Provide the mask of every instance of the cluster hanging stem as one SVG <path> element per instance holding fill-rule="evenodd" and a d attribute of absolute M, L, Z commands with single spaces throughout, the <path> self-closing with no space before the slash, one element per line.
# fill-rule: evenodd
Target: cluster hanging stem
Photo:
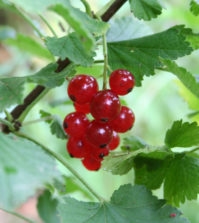
<path fill-rule="evenodd" d="M 103 41 L 103 50 L 104 62 L 103 77 L 103 90 L 107 89 L 107 73 L 108 65 L 108 61 L 107 46 L 106 35 L 105 33 L 102 37 Z"/>

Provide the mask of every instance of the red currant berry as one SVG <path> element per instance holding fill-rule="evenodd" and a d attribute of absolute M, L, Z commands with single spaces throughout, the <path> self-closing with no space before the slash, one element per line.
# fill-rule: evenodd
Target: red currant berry
<path fill-rule="evenodd" d="M 93 96 L 90 106 L 90 111 L 92 115 L 95 119 L 100 121 L 105 122 L 109 121 L 113 119 L 119 114 L 121 106 L 120 101 L 118 97 L 115 93 L 110 90 L 103 90 L 98 92 Z"/>
<path fill-rule="evenodd" d="M 69 138 L 66 145 L 67 149 L 68 152 L 71 157 L 79 158 L 83 158 L 85 154 L 85 142 L 83 138 L 78 138 L 71 136 L 73 137 L 69 137 Z"/>
<path fill-rule="evenodd" d="M 111 141 L 112 137 L 112 129 L 106 124 L 98 122 L 95 120 L 93 120 L 88 126 L 86 132 L 86 136 L 89 142 L 98 147 L 102 148 L 106 147 L 107 144 Z"/>
<path fill-rule="evenodd" d="M 118 70 L 113 71 L 110 76 L 109 80 L 109 84 L 112 91 L 119 95 L 125 95 L 131 91 L 132 91 L 133 88 L 135 84 L 135 80 L 133 74 L 126 70 L 122 69 L 118 69 Z"/>
<path fill-rule="evenodd" d="M 98 85 L 96 80 L 94 77 L 84 74 L 80 74 L 78 75 L 77 75 L 73 78 L 69 82 L 67 91 L 69 96 L 71 100 L 79 104 L 84 104 L 90 102 L 90 101 L 95 93 L 98 91 Z"/>
<path fill-rule="evenodd" d="M 65 118 L 63 122 L 63 126 L 65 131 L 68 135 L 71 135 L 77 137 L 82 137 L 80 136 L 84 135 L 86 129 L 89 123 L 89 121 L 87 117 L 84 113 L 80 112 L 72 112 L 74 113 L 69 113 Z"/>
<path fill-rule="evenodd" d="M 131 129 L 134 123 L 135 119 L 135 117 L 133 111 L 129 108 L 125 106 L 123 106 L 122 105 L 121 110 L 119 114 L 114 120 L 110 121 L 110 123 L 109 124 L 112 129 L 117 132 L 123 133 Z"/>
<path fill-rule="evenodd" d="M 101 165 L 101 160 L 99 159 L 95 159 L 95 158 L 91 156 L 87 156 L 89 157 L 85 157 L 82 161 L 82 165 L 83 164 L 85 168 L 91 171 L 96 171 L 100 169 Z"/>
<path fill-rule="evenodd" d="M 113 136 L 110 142 L 107 146 L 107 149 L 110 150 L 115 150 L 118 146 L 120 143 L 120 138 L 117 132 L 113 131 Z"/>
<path fill-rule="evenodd" d="M 76 111 L 85 113 L 86 114 L 90 113 L 90 103 L 83 104 L 79 104 L 75 102 L 74 101 L 74 106 Z"/>

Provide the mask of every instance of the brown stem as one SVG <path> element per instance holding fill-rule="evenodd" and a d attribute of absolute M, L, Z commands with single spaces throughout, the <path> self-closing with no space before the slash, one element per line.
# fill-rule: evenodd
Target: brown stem
<path fill-rule="evenodd" d="M 23 104 L 20 104 L 15 107 L 12 111 L 11 114 L 13 118 L 14 121 L 16 121 L 27 107 L 45 90 L 45 87 L 40 85 L 37 85 L 25 98 Z M 120 8 L 127 0 L 115 0 L 115 1 L 107 10 L 101 17 L 104 22 L 108 21 Z M 70 64 L 70 62 L 68 58 L 64 59 L 66 60 L 60 60 L 59 58 L 57 62 L 58 66 L 55 72 L 59 73 L 60 72 Z M 3 132 L 5 133 L 9 133 L 10 132 L 9 128 L 5 125 L 3 124 L 1 127 Z"/>

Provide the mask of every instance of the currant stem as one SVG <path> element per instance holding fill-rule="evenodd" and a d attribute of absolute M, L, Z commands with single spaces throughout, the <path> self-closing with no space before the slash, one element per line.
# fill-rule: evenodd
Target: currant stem
<path fill-rule="evenodd" d="M 103 77 L 103 90 L 107 89 L 107 73 L 108 61 L 107 46 L 106 38 L 106 34 L 105 33 L 102 37 L 103 43 L 103 48 L 104 62 Z"/>
<path fill-rule="evenodd" d="M 86 0 L 81 0 L 81 1 L 84 6 L 86 10 L 86 13 L 90 16 L 92 17 L 92 11 L 90 7 L 90 6 Z"/>
<path fill-rule="evenodd" d="M 47 147 L 31 137 L 23 133 L 19 132 L 14 132 L 15 135 L 26 139 L 30 141 L 31 141 L 39 146 L 46 152 L 51 156 L 55 158 L 58 161 L 66 168 L 82 183 L 90 192 L 100 203 L 103 203 L 104 201 L 104 199 L 93 190 L 91 186 L 87 183 L 77 171 L 65 161 L 65 159 L 58 154 L 53 151 Z"/>

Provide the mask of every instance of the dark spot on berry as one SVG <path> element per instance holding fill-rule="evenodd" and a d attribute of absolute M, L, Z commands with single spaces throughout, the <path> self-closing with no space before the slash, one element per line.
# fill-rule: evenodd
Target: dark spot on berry
<path fill-rule="evenodd" d="M 103 159 L 105 155 L 103 154 L 105 153 L 100 153 L 99 156 L 100 159 Z"/>
<path fill-rule="evenodd" d="M 102 144 L 101 143 L 100 148 L 104 148 L 108 145 L 106 144 Z"/>
<path fill-rule="evenodd" d="M 100 121 L 104 122 L 108 122 L 109 119 L 107 118 L 101 118 Z"/>
<path fill-rule="evenodd" d="M 73 155 L 69 153 L 69 155 L 72 159 L 74 156 Z"/>
<path fill-rule="evenodd" d="M 73 95 L 69 95 L 70 99 L 75 102 L 76 101 L 76 97 Z"/>
<path fill-rule="evenodd" d="M 127 93 L 130 93 L 131 92 L 133 88 L 129 88 L 127 91 Z"/>
<path fill-rule="evenodd" d="M 67 123 L 65 121 L 63 124 L 64 129 L 67 129 L 68 127 Z"/>

